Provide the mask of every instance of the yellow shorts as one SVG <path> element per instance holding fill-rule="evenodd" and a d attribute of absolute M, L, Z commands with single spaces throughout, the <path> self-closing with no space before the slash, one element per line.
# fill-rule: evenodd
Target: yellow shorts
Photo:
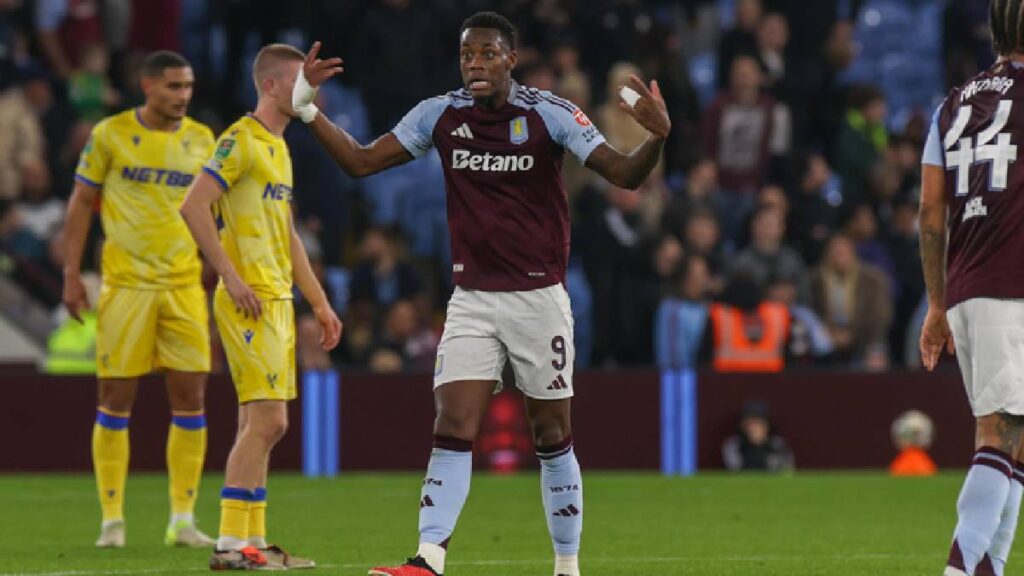
<path fill-rule="evenodd" d="M 96 357 L 98 377 L 103 378 L 134 378 L 160 369 L 186 372 L 208 372 L 210 368 L 210 344 L 206 294 L 200 285 L 163 289 L 135 289 L 104 284 L 101 289 L 98 306 Z"/>
<path fill-rule="evenodd" d="M 217 288 L 214 298 L 214 314 L 240 404 L 257 400 L 291 400 L 297 397 L 295 358 L 295 326 L 293 301 L 289 299 L 263 300 L 261 319 L 245 318 L 223 288 Z"/>

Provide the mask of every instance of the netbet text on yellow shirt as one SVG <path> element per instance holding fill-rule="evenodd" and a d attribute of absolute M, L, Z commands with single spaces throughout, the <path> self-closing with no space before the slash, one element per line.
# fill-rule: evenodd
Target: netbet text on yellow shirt
<path fill-rule="evenodd" d="M 101 189 L 101 219 L 106 239 L 101 260 L 104 284 L 140 289 L 156 289 L 176 287 L 199 283 L 200 265 L 197 247 L 178 210 L 189 187 L 212 152 L 214 140 L 212 131 L 208 127 L 186 117 L 174 132 L 151 130 L 141 121 L 137 108 L 106 118 L 94 127 L 89 141 L 81 155 L 76 173 L 76 180 Z"/>
<path fill-rule="evenodd" d="M 242 279 L 261 299 L 288 299 L 292 297 L 291 227 L 292 168 L 288 149 L 284 140 L 274 135 L 253 116 L 245 116 L 232 125 L 218 139 L 213 156 L 203 170 L 215 178 L 225 191 L 214 207 L 223 247 Z"/>

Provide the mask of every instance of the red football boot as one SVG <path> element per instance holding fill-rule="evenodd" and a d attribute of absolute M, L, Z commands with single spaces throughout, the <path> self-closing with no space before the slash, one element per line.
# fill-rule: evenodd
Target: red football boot
<path fill-rule="evenodd" d="M 408 560 L 405 564 L 395 567 L 377 567 L 370 569 L 367 576 L 444 576 L 434 571 L 422 557 L 417 556 Z"/>
<path fill-rule="evenodd" d="M 268 569 L 268 563 L 266 557 L 256 548 L 250 546 L 240 550 L 222 551 L 214 550 L 209 560 L 209 566 L 211 570 L 219 571 L 222 570 L 259 570 Z"/>

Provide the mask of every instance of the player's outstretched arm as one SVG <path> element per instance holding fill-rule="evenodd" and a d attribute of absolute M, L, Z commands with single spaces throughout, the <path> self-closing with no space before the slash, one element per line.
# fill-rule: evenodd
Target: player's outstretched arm
<path fill-rule="evenodd" d="M 319 112 L 313 101 L 319 88 L 326 80 L 343 71 L 341 58 L 318 59 L 320 43 L 315 42 L 308 53 L 296 80 L 293 92 L 292 103 L 296 113 L 309 127 L 320 143 L 345 172 L 354 177 L 367 176 L 397 165 L 411 161 L 412 157 L 393 134 L 388 133 L 366 146 L 361 145 L 358 141 Z"/>
<path fill-rule="evenodd" d="M 930 371 L 936 366 L 944 346 L 951 354 L 955 352 L 954 342 L 946 317 L 946 277 L 947 217 L 948 208 L 945 192 L 945 170 L 938 166 L 923 163 L 919 220 L 921 257 L 928 298 L 928 309 L 920 340 L 920 348 L 923 365 Z"/>
<path fill-rule="evenodd" d="M 251 288 L 241 279 L 220 243 L 217 229 L 212 212 L 212 206 L 224 191 L 211 175 L 201 172 L 188 192 L 180 208 L 180 212 L 198 246 L 207 259 L 224 281 L 225 288 L 236 305 L 248 317 L 259 318 L 262 312 L 261 303 Z"/>
<path fill-rule="evenodd" d="M 620 93 L 619 106 L 650 133 L 643 143 L 627 155 L 606 144 L 602 144 L 595 149 L 586 160 L 586 166 L 590 168 L 612 183 L 623 188 L 634 189 L 638 187 L 645 181 L 660 159 L 663 147 L 671 129 L 671 123 L 657 81 L 652 81 L 649 90 L 636 75 L 631 75 L 627 87 L 631 92 L 630 96 L 636 100 L 631 104 L 623 100 L 623 93 Z"/>
<path fill-rule="evenodd" d="M 290 222 L 290 252 L 292 260 L 294 281 L 299 288 L 303 296 L 311 305 L 315 316 L 321 328 L 320 346 L 325 350 L 330 350 L 336 347 L 340 339 L 342 324 L 336 314 L 331 307 L 324 291 L 313 271 L 303 244 L 294 227 L 294 222 Z"/>
<path fill-rule="evenodd" d="M 85 288 L 80 275 L 82 257 L 91 221 L 92 210 L 101 189 L 77 180 L 68 204 L 64 227 L 65 254 L 63 296 L 63 302 L 71 317 L 82 323 L 81 312 L 89 307 Z"/>

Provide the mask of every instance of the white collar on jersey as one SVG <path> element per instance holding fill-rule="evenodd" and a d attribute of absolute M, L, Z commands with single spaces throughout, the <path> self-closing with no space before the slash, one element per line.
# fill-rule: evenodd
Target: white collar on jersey
<path fill-rule="evenodd" d="M 510 91 L 507 102 L 514 105 L 520 86 L 515 80 L 511 80 L 511 86 Z"/>

